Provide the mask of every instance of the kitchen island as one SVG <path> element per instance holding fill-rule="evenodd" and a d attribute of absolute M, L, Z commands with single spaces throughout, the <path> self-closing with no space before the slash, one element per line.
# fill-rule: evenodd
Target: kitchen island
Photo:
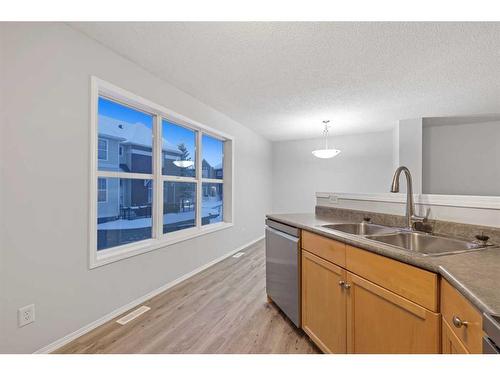
<path fill-rule="evenodd" d="M 482 353 L 482 313 L 499 314 L 500 308 L 500 248 L 495 246 L 466 253 L 433 257 L 425 256 L 360 236 L 322 228 L 324 224 L 354 222 L 352 217 L 318 214 L 269 214 L 266 218 L 301 229 L 301 272 L 302 328 L 324 352 L 341 353 L 364 353 L 385 352 L 432 353 L 449 352 Z M 380 340 L 381 335 L 390 339 Z"/>

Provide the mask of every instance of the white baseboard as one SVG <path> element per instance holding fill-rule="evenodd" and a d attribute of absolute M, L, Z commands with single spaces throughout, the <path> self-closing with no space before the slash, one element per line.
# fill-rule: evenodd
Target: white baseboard
<path fill-rule="evenodd" d="M 163 292 L 171 288 L 185 280 L 199 273 L 217 263 L 250 246 L 265 238 L 262 236 L 237 248 L 210 262 L 164 285 L 136 299 L 125 305 L 120 307 L 100 318 L 69 334 L 49 344 L 34 352 L 34 354 L 47 354 L 52 352 L 90 331 L 122 314 L 127 311 Z"/>

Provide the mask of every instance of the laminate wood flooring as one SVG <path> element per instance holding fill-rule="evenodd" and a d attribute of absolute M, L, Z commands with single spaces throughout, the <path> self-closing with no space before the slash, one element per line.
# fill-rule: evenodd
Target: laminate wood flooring
<path fill-rule="evenodd" d="M 115 322 L 121 316 L 106 323 L 59 349 L 54 353 L 296 353 L 319 353 L 318 349 L 301 330 L 295 328 L 292 324 L 276 306 L 267 302 L 265 290 L 265 245 L 263 240 L 243 250 L 246 254 L 238 258 L 230 257 L 147 301 L 143 304 L 152 309 L 123 326 Z"/>

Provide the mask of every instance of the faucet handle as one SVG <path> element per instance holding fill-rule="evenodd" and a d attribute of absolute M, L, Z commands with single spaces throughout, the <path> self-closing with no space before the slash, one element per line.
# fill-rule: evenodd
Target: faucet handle
<path fill-rule="evenodd" d="M 430 207 L 426 209 L 425 217 L 425 221 L 427 221 L 430 215 L 431 209 Z"/>
<path fill-rule="evenodd" d="M 369 223 L 371 220 L 371 218 L 367 216 L 366 215 L 363 219 L 363 221 Z"/>
<path fill-rule="evenodd" d="M 411 216 L 412 228 L 418 231 L 429 233 L 433 233 L 433 228 L 431 224 L 428 220 L 428 214 L 424 217 L 415 215 Z"/>
<path fill-rule="evenodd" d="M 427 216 L 423 217 L 424 216 L 412 215 L 411 218 L 412 222 L 415 223 L 423 223 L 427 221 Z"/>
<path fill-rule="evenodd" d="M 428 220 L 430 213 L 431 209 L 427 207 L 426 211 L 425 216 L 421 216 L 414 214 L 411 217 L 412 224 L 413 223 L 422 223 L 424 224 L 428 222 Z"/>
<path fill-rule="evenodd" d="M 486 235 L 485 236 L 483 232 L 480 233 L 482 234 L 477 234 L 475 237 L 478 243 L 482 245 L 487 245 L 490 237 Z"/>

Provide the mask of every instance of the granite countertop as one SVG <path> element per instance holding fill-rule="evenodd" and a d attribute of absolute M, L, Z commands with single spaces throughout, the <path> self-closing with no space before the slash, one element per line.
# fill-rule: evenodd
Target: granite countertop
<path fill-rule="evenodd" d="M 425 256 L 400 249 L 356 235 L 321 228 L 321 225 L 326 224 L 346 222 L 346 220 L 312 214 L 299 213 L 297 214 L 268 214 L 267 218 L 286 224 L 313 232 L 385 256 L 440 274 L 455 287 L 482 312 L 498 315 L 500 311 L 500 247 L 494 247 L 483 250 L 459 254 L 434 257 Z"/>

